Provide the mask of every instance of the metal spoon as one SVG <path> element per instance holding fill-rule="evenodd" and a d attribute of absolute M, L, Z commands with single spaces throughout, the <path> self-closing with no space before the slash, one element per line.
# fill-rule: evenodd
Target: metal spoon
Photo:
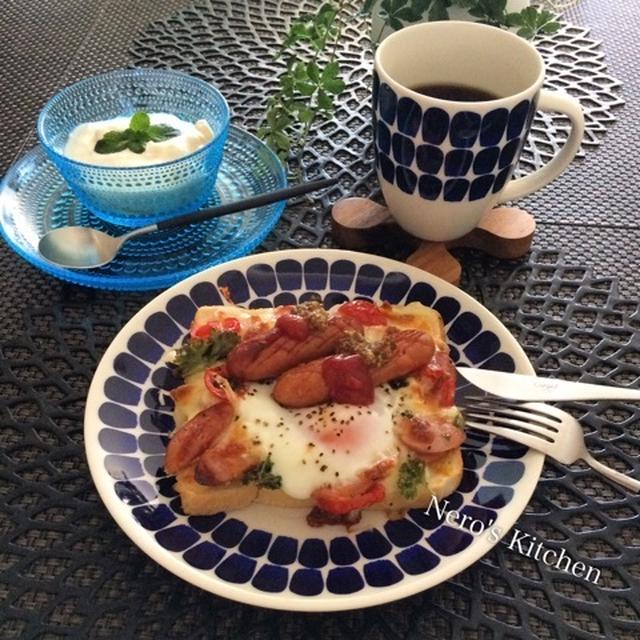
<path fill-rule="evenodd" d="M 124 243 L 132 238 L 155 231 L 173 228 L 267 205 L 331 186 L 337 182 L 337 178 L 328 178 L 309 182 L 266 193 L 250 198 L 190 213 L 133 230 L 116 238 L 96 229 L 79 226 L 62 227 L 49 231 L 39 241 L 38 249 L 43 258 L 52 263 L 65 268 L 84 269 L 99 267 L 107 264 L 113 260 Z"/>

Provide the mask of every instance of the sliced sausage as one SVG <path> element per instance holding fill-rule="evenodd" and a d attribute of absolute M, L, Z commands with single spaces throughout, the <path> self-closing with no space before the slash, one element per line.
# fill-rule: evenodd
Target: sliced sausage
<path fill-rule="evenodd" d="M 233 406 L 228 402 L 221 402 L 201 411 L 188 421 L 178 430 L 174 433 L 168 444 L 165 456 L 165 469 L 168 474 L 174 474 L 189 465 L 218 439 L 232 423 L 235 412 Z"/>

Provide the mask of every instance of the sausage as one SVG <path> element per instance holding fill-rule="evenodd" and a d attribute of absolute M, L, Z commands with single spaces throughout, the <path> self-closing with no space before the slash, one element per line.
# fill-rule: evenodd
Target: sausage
<path fill-rule="evenodd" d="M 284 407 L 299 408 L 323 403 L 331 400 L 330 386 L 323 375 L 323 358 L 290 369 L 278 377 L 272 393 L 274 399 Z M 394 352 L 384 365 L 369 369 L 374 386 L 407 375 L 431 360 L 435 351 L 434 341 L 428 334 L 415 330 L 397 332 Z"/>
<path fill-rule="evenodd" d="M 198 460 L 195 471 L 195 479 L 200 484 L 211 486 L 226 484 L 243 476 L 246 471 L 260 463 L 260 458 L 241 443 L 233 442 L 216 445 L 207 449 Z"/>
<path fill-rule="evenodd" d="M 458 448 L 465 440 L 465 431 L 446 420 L 431 420 L 419 417 L 403 418 L 397 425 L 398 438 L 413 452 L 421 456 L 432 456 L 442 454 L 452 449 Z"/>
<path fill-rule="evenodd" d="M 233 422 L 235 411 L 231 403 L 224 401 L 211 406 L 201 411 L 188 421 L 174 433 L 168 444 L 165 456 L 165 470 L 168 474 L 173 475 L 189 465 L 207 449 L 212 446 Z"/>
<path fill-rule="evenodd" d="M 226 364 L 229 374 L 238 380 L 257 381 L 274 378 L 295 366 L 333 353 L 339 340 L 347 329 L 363 331 L 358 322 L 348 318 L 340 318 L 336 317 L 329 320 L 325 327 L 310 332 L 306 339 L 298 340 L 275 328 L 264 334 L 252 337 L 238 344 L 227 356 Z"/>

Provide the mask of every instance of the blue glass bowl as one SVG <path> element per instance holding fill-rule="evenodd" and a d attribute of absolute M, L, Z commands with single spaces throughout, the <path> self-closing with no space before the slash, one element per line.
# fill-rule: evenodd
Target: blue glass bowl
<path fill-rule="evenodd" d="M 47 154 L 80 201 L 97 216 L 111 223 L 128 226 L 142 226 L 202 207 L 213 191 L 229 128 L 229 108 L 222 94 L 208 83 L 180 72 L 157 69 L 129 69 L 116 71 L 88 78 L 63 89 L 46 104 L 37 121 L 38 137 Z M 70 160 L 62 153 L 70 132 L 79 124 L 130 115 L 140 111 L 171 113 L 186 121 L 208 120 L 215 137 L 201 149 L 174 161 L 140 167 L 107 167 Z"/>
<path fill-rule="evenodd" d="M 277 223 L 285 206 L 285 201 L 175 229 L 154 232 L 131 240 L 125 244 L 114 261 L 100 268 L 84 270 L 67 269 L 46 261 L 38 252 L 39 240 L 51 229 L 71 225 L 94 228 L 116 236 L 126 232 L 125 228 L 101 220 L 80 203 L 39 144 L 11 167 L 0 185 L 0 233 L 9 246 L 30 263 L 49 274 L 76 284 L 112 290 L 147 290 L 164 288 L 208 267 L 246 254 L 254 250 Z M 241 129 L 231 125 L 215 188 L 204 206 L 213 206 L 236 201 L 286 187 L 287 183 L 284 167 L 277 157 L 261 140 Z"/>

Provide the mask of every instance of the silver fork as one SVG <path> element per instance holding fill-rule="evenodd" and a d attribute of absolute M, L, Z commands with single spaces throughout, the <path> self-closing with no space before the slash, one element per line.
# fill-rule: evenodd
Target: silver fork
<path fill-rule="evenodd" d="M 640 482 L 599 462 L 589 452 L 586 447 L 582 428 L 577 420 L 567 412 L 543 403 L 530 402 L 520 403 L 493 397 L 467 397 L 464 402 L 464 411 L 467 426 L 494 434 L 515 441 L 542 452 L 563 463 L 569 464 L 581 459 L 604 476 L 633 491 L 640 492 Z"/>

